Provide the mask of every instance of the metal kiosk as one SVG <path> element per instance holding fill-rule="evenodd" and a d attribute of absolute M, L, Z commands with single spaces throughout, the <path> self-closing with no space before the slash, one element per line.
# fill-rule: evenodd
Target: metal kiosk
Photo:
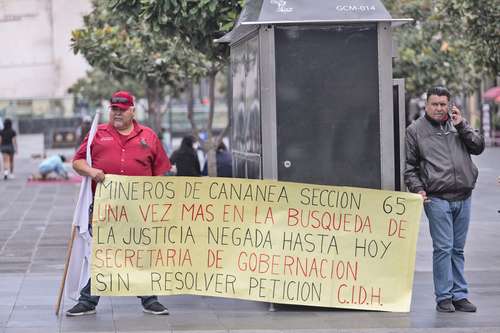
<path fill-rule="evenodd" d="M 400 186 L 402 141 L 399 136 L 401 117 L 394 117 L 393 100 L 391 24 L 401 20 L 393 20 L 379 0 L 346 0 L 342 1 L 322 0 L 247 0 L 235 28 L 217 41 L 230 44 L 232 79 L 232 129 L 233 169 L 235 177 L 272 179 L 330 185 L 342 185 L 392 190 Z"/>

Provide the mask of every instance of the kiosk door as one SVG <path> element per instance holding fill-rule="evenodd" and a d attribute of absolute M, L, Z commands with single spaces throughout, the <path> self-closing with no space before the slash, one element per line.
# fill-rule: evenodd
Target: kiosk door
<path fill-rule="evenodd" d="M 278 162 L 278 179 L 283 180 L 321 184 L 342 185 L 376 188 L 381 187 L 380 146 L 380 127 L 377 31 L 376 24 L 359 25 L 301 26 L 275 26 L 276 58 L 276 91 Z"/>

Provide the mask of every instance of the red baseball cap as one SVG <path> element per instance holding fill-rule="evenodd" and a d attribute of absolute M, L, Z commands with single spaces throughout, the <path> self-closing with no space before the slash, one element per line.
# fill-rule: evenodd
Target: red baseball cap
<path fill-rule="evenodd" d="M 117 107 L 121 109 L 125 110 L 132 106 L 134 106 L 134 97 L 130 92 L 124 91 L 116 91 L 112 96 L 110 100 L 110 103 L 112 107 Z"/>

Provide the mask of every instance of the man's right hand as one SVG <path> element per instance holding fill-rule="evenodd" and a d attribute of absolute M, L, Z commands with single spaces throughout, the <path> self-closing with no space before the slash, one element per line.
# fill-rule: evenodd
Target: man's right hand
<path fill-rule="evenodd" d="M 424 190 L 417 192 L 417 193 L 421 195 L 424 201 L 424 202 L 428 202 L 430 201 L 427 196 L 426 191 L 422 191 Z"/>
<path fill-rule="evenodd" d="M 100 182 L 104 181 L 105 177 L 105 173 L 100 169 L 92 168 L 91 169 L 89 173 L 93 181 L 94 180 L 96 182 Z"/>
<path fill-rule="evenodd" d="M 85 159 L 78 159 L 73 161 L 73 168 L 78 174 L 82 176 L 91 177 L 93 181 L 97 182 L 101 182 L 104 181 L 105 177 L 105 173 L 100 169 L 94 168 L 88 165 L 88 164 Z"/>

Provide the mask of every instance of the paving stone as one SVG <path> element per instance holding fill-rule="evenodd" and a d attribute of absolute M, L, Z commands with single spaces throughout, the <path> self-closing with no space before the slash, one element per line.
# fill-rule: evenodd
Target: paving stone
<path fill-rule="evenodd" d="M 107 331 L 115 332 L 115 328 L 111 312 L 105 313 L 100 311 L 95 315 L 86 316 L 78 317 L 71 317 L 61 316 L 61 331 L 64 332 L 109 332 Z"/>

